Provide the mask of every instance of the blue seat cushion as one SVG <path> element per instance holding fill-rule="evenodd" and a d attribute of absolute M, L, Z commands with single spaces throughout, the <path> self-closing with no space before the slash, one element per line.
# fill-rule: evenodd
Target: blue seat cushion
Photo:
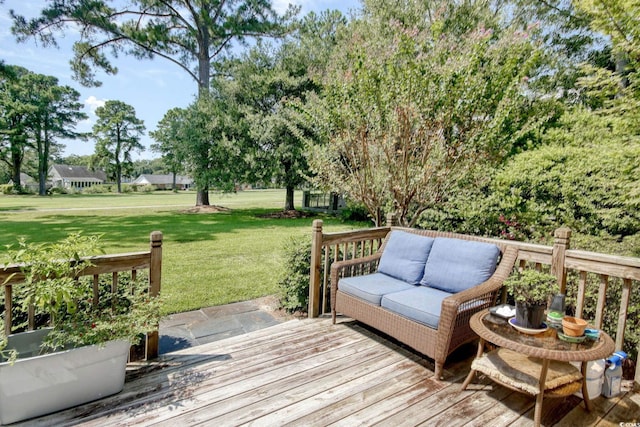
<path fill-rule="evenodd" d="M 425 269 L 421 284 L 447 292 L 454 293 L 460 292 L 482 283 L 491 277 L 495 271 L 500 250 L 495 244 L 451 238 L 436 238 L 431 249 L 428 260 L 425 265 Z"/>
<path fill-rule="evenodd" d="M 382 299 L 381 306 L 386 309 L 400 315 L 428 326 L 434 329 L 438 328 L 441 311 L 442 300 L 452 294 L 433 288 L 423 286 L 419 286 L 408 290 L 387 294 Z"/>
<path fill-rule="evenodd" d="M 390 234 L 381 257 L 378 268 L 378 272 L 383 273 L 406 282 L 413 285 L 419 284 L 424 272 L 425 265 L 434 241 L 433 238 L 398 230 L 394 230 Z"/>
<path fill-rule="evenodd" d="M 417 287 L 415 285 L 411 285 L 403 281 L 381 273 L 374 273 L 369 275 L 341 278 L 339 281 L 339 290 L 350 295 L 357 297 L 375 305 L 379 306 L 383 295 Z"/>

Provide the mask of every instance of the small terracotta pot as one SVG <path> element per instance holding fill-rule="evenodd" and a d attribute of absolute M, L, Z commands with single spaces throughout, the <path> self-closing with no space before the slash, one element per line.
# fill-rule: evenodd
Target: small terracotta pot
<path fill-rule="evenodd" d="M 583 336 L 588 322 L 583 319 L 578 318 L 574 317 L 565 316 L 562 321 L 563 333 L 568 336 L 579 337 Z"/>

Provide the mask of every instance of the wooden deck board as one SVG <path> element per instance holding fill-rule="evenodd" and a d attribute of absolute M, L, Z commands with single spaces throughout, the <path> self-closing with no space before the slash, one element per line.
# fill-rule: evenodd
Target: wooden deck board
<path fill-rule="evenodd" d="M 433 361 L 401 346 L 347 319 L 336 325 L 325 319 L 306 320 L 288 322 L 247 334 L 165 355 L 152 363 L 131 365 L 123 392 L 119 394 L 51 415 L 27 421 L 21 425 L 143 426 L 152 425 L 210 425 L 223 426 L 242 425 L 265 426 L 283 425 L 302 426 L 377 426 L 459 425 L 484 426 L 531 425 L 534 402 L 532 398 L 503 388 L 482 377 L 476 378 L 464 392 L 459 388 L 467 373 L 476 349 L 472 346 L 451 357 L 445 368 L 445 380 L 437 382 L 433 376 Z M 638 422 L 629 415 L 640 412 L 640 395 L 627 394 L 617 399 L 596 398 L 594 414 L 587 414 L 576 397 L 544 401 L 543 425 L 617 425 L 621 422 Z"/>

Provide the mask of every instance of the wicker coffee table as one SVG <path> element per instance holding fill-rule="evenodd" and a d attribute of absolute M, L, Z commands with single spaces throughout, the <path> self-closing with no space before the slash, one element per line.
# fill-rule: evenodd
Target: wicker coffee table
<path fill-rule="evenodd" d="M 514 390 L 536 396 L 534 423 L 536 427 L 540 425 L 543 397 L 566 397 L 581 389 L 586 409 L 591 412 L 591 404 L 589 400 L 585 378 L 587 361 L 605 358 L 614 352 L 615 345 L 611 338 L 601 330 L 599 340 L 585 340 L 580 343 L 570 343 L 558 339 L 556 330 L 552 328 L 535 335 L 525 334 L 514 329 L 507 321 L 484 310 L 475 314 L 470 321 L 471 328 L 480 338 L 477 355 L 470 372 L 462 386 L 464 391 L 478 371 L 500 384 Z M 487 342 L 500 348 L 485 353 L 485 346 Z M 581 371 L 571 365 L 570 361 L 581 361 Z"/>

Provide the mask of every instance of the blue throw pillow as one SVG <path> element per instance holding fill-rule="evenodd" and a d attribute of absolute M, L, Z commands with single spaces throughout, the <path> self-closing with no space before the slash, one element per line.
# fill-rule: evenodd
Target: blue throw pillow
<path fill-rule="evenodd" d="M 495 271 L 500 250 L 496 245 L 488 243 L 449 238 L 436 238 L 425 266 L 424 275 L 420 283 L 446 292 L 455 293 L 460 292 L 482 283 L 492 276 Z"/>
<path fill-rule="evenodd" d="M 379 263 L 378 272 L 383 273 L 411 284 L 415 285 L 419 284 L 424 272 L 425 265 L 434 239 L 429 237 L 397 230 L 393 230 L 388 239 Z"/>

